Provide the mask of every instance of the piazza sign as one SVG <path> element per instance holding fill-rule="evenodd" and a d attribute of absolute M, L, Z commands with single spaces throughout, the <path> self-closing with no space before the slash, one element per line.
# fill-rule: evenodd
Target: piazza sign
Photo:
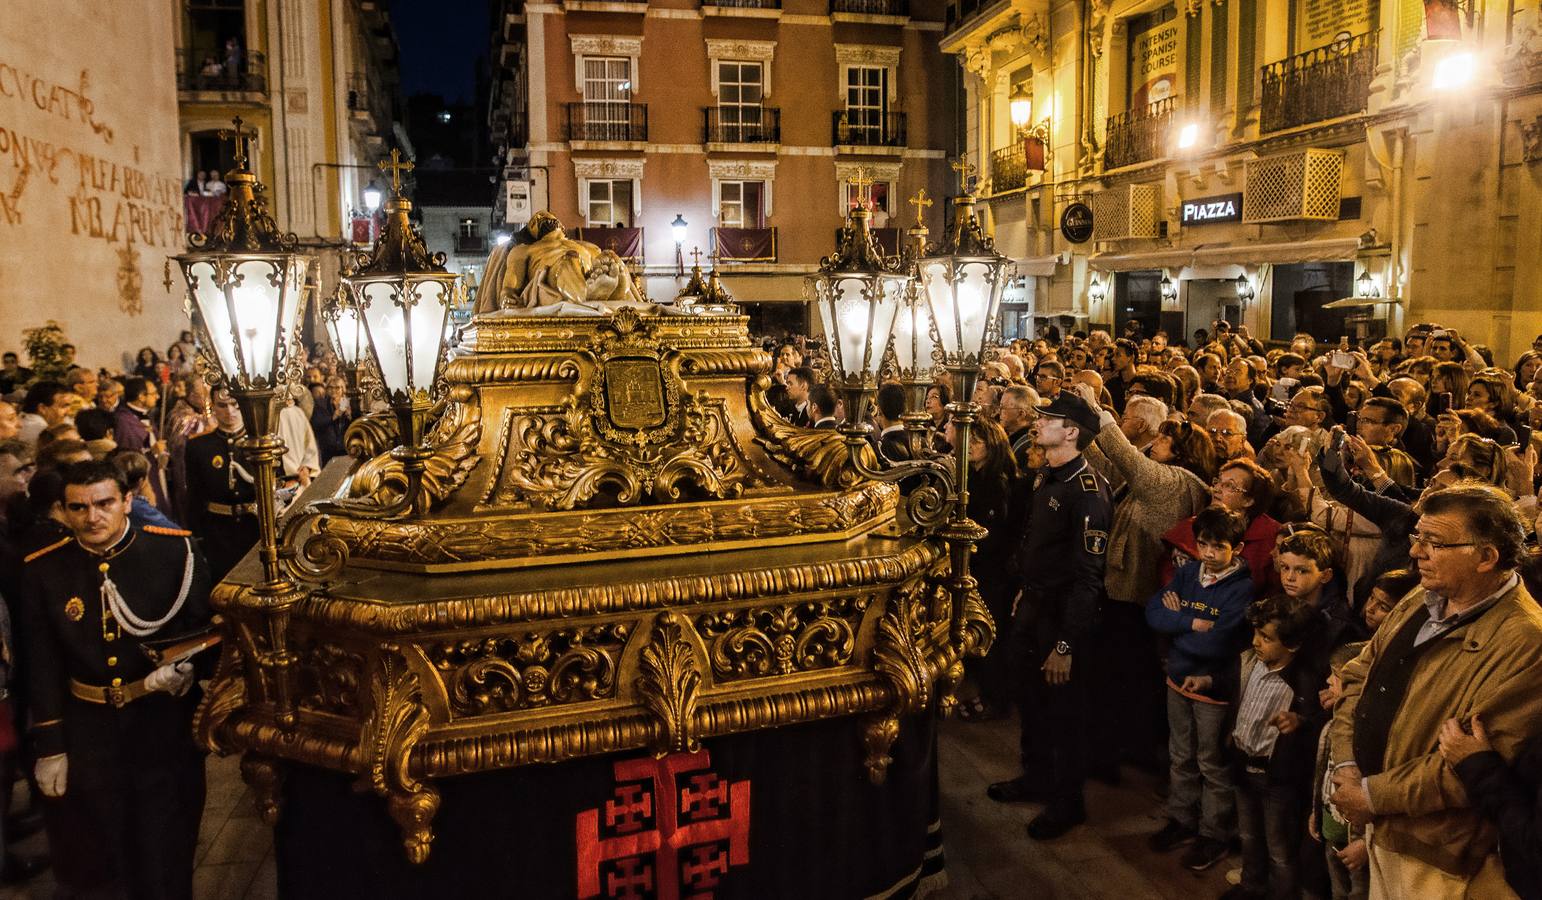
<path fill-rule="evenodd" d="M 1196 225 L 1239 222 L 1242 217 L 1243 196 L 1241 192 L 1217 196 L 1184 200 L 1181 205 L 1181 225 Z"/>

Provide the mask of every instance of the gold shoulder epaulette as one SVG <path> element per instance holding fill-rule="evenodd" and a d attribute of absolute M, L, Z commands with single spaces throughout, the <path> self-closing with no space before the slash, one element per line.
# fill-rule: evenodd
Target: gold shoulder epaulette
<path fill-rule="evenodd" d="M 191 532 L 186 530 L 152 525 L 144 525 L 141 530 L 148 533 L 174 536 L 191 537 Z"/>
<path fill-rule="evenodd" d="M 24 562 L 30 562 L 64 546 L 74 540 L 72 536 L 60 540 L 55 543 L 37 550 L 24 557 Z"/>

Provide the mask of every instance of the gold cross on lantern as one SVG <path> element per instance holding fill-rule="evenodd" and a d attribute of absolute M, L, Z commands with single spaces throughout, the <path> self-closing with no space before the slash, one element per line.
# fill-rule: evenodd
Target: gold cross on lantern
<path fill-rule="evenodd" d="M 924 210 L 934 205 L 933 200 L 927 196 L 924 186 L 912 197 L 906 202 L 915 207 L 916 224 L 918 227 L 923 226 L 923 214 Z"/>
<path fill-rule="evenodd" d="M 700 247 L 694 247 L 690 254 L 693 259 L 693 265 L 699 267 L 699 262 L 701 255 Z"/>
<path fill-rule="evenodd" d="M 959 157 L 949 165 L 959 175 L 960 193 L 966 195 L 969 191 L 969 179 L 978 169 L 964 157 Z"/>
<path fill-rule="evenodd" d="M 250 142 L 256 136 L 250 131 L 243 130 L 243 120 L 238 116 L 233 119 L 234 129 L 220 129 L 216 134 L 221 140 L 232 140 L 234 145 L 234 168 L 238 170 L 247 168 L 248 163 Z"/>
<path fill-rule="evenodd" d="M 868 177 L 866 169 L 858 167 L 850 183 L 856 190 L 857 194 L 856 198 L 862 209 L 868 209 L 870 205 L 869 189 L 874 182 Z"/>
<path fill-rule="evenodd" d="M 378 163 L 379 169 L 383 172 L 390 172 L 392 180 L 392 190 L 394 195 L 400 196 L 401 190 L 401 173 L 412 171 L 415 167 L 413 162 L 401 160 L 399 149 L 392 148 L 390 161 L 383 160 Z"/>

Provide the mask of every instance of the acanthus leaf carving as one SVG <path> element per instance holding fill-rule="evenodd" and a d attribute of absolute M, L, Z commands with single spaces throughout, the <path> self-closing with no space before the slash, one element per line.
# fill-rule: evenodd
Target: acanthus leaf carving
<path fill-rule="evenodd" d="M 385 646 L 371 684 L 371 705 L 363 724 L 361 750 L 365 760 L 364 785 L 387 799 L 388 810 L 401 829 L 406 856 L 412 863 L 421 864 L 427 860 L 433 838 L 432 821 L 439 805 L 439 790 L 417 777 L 411 770 L 411 753 L 432 725 L 431 718 L 424 701 L 424 688 L 420 675 L 407 663 L 401 647 L 392 644 Z"/>
<path fill-rule="evenodd" d="M 654 749 L 662 753 L 694 752 L 700 748 L 699 729 L 695 716 L 703 675 L 694 644 L 687 637 L 691 625 L 680 613 L 665 611 L 656 616 L 650 641 L 641 653 L 638 692 L 659 727 Z"/>

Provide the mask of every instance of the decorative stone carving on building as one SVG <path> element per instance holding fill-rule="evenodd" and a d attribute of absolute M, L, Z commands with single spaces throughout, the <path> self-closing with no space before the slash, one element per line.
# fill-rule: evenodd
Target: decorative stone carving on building
<path fill-rule="evenodd" d="M 733 180 L 741 179 L 748 180 L 770 180 L 775 178 L 777 162 L 770 161 L 717 160 L 707 159 L 710 177 L 714 179 Z"/>
<path fill-rule="evenodd" d="M 843 66 L 855 65 L 897 67 L 902 49 L 896 46 L 857 44 L 834 44 L 837 64 Z"/>
<path fill-rule="evenodd" d="M 642 179 L 645 158 L 575 158 L 573 162 L 576 179 Z"/>
<path fill-rule="evenodd" d="M 584 58 L 590 56 L 627 57 L 630 61 L 631 92 L 639 90 L 641 43 L 643 39 L 639 36 L 583 34 L 570 36 L 571 47 L 575 58 L 575 86 L 581 95 L 584 89 Z"/>
<path fill-rule="evenodd" d="M 1527 163 L 1534 163 L 1542 160 L 1542 116 L 1538 116 L 1533 121 L 1520 123 L 1522 142 L 1522 160 Z"/>

